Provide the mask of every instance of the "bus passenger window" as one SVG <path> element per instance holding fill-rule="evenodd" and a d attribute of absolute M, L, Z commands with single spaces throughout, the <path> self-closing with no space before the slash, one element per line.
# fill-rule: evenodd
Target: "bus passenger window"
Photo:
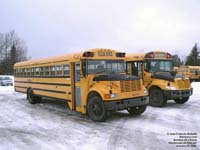
<path fill-rule="evenodd" d="M 30 76 L 31 69 L 29 67 L 27 70 L 27 76 Z"/>
<path fill-rule="evenodd" d="M 55 66 L 51 66 L 50 69 L 50 76 L 55 76 Z"/>
<path fill-rule="evenodd" d="M 34 68 L 31 68 L 31 76 L 34 76 Z"/>
<path fill-rule="evenodd" d="M 40 67 L 40 76 L 44 76 L 44 67 Z"/>
<path fill-rule="evenodd" d="M 70 75 L 70 71 L 69 64 L 65 64 L 67 65 L 64 65 L 64 76 L 65 76 L 69 77 Z"/>
<path fill-rule="evenodd" d="M 27 69 L 25 67 L 24 72 L 24 76 L 27 76 Z"/>
<path fill-rule="evenodd" d="M 40 75 L 40 69 L 41 68 L 37 67 L 35 69 L 35 75 L 38 76 Z"/>
<path fill-rule="evenodd" d="M 62 76 L 62 65 L 58 65 L 57 67 L 56 65 L 57 76 Z"/>
<path fill-rule="evenodd" d="M 49 76 L 49 66 L 46 66 L 45 69 L 45 76 Z"/>

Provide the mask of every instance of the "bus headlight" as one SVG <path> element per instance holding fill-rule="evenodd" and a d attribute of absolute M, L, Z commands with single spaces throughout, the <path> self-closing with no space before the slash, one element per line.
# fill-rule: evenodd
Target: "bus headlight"
<path fill-rule="evenodd" d="M 177 90 L 176 87 L 172 86 L 166 86 L 167 89 L 172 90 Z"/>
<path fill-rule="evenodd" d="M 115 93 L 113 93 L 111 94 L 110 95 L 111 98 L 116 98 L 117 96 L 117 94 Z"/>
<path fill-rule="evenodd" d="M 148 90 L 146 88 L 144 91 L 144 94 L 148 94 Z"/>
<path fill-rule="evenodd" d="M 116 98 L 117 96 L 117 94 L 115 93 L 111 93 L 113 94 L 104 94 L 104 98 L 107 99 L 112 98 Z"/>

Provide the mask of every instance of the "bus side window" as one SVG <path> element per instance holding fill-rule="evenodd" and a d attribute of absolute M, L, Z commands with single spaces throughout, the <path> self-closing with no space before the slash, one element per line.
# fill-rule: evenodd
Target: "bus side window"
<path fill-rule="evenodd" d="M 40 69 L 41 68 L 37 67 L 35 69 L 35 76 L 39 76 L 40 74 Z"/>
<path fill-rule="evenodd" d="M 148 72 L 151 70 L 151 64 L 148 60 L 147 62 L 145 62 L 144 66 L 145 64 L 145 71 Z"/>
<path fill-rule="evenodd" d="M 65 64 L 64 67 L 64 76 L 69 77 L 70 75 L 70 71 L 69 64 Z"/>
<path fill-rule="evenodd" d="M 40 76 L 44 76 L 44 67 L 40 67 Z"/>
<path fill-rule="evenodd" d="M 78 82 L 80 81 L 80 64 L 78 63 L 76 64 L 75 65 L 75 81 Z"/>
<path fill-rule="evenodd" d="M 27 71 L 27 76 L 30 76 L 31 68 L 28 68 Z"/>
<path fill-rule="evenodd" d="M 45 69 L 45 76 L 49 76 L 49 66 L 46 66 Z"/>
<path fill-rule="evenodd" d="M 56 66 L 57 76 L 62 76 L 62 65 L 58 65 Z"/>
<path fill-rule="evenodd" d="M 55 66 L 51 66 L 50 69 L 50 76 L 55 76 Z"/>
<path fill-rule="evenodd" d="M 34 76 L 34 68 L 31 68 L 31 76 Z"/>

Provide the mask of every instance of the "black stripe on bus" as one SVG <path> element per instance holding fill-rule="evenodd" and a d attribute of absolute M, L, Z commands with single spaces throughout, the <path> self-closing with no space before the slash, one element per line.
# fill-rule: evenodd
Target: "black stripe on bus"
<path fill-rule="evenodd" d="M 53 97 L 51 96 L 47 96 L 38 94 L 34 94 L 41 97 L 51 98 L 65 101 L 71 102 L 71 100 L 64 99 L 60 98 Z M 16 87 L 17 88 L 22 88 L 26 89 L 26 87 L 16 86 L 15 87 L 15 91 L 18 92 L 25 93 L 27 92 L 17 91 Z M 55 91 L 54 92 L 59 93 L 59 91 Z M 36 89 L 37 91 L 38 89 L 33 88 L 35 89 L 35 91 Z M 39 89 L 40 90 L 43 90 L 44 91 L 43 89 Z M 64 92 L 63 92 L 64 94 L 66 93 Z M 45 92 L 46 91 L 47 91 L 46 89 Z M 52 93 L 53 91 L 51 91 Z M 48 90 L 49 91 L 51 90 Z"/>
<path fill-rule="evenodd" d="M 17 88 L 22 88 L 27 89 L 27 87 L 17 86 L 14 87 Z"/>
<path fill-rule="evenodd" d="M 71 102 L 71 100 L 59 98 L 54 97 L 50 96 L 40 95 L 41 94 L 36 94 L 34 95 L 47 98 L 51 98 L 52 100 L 52 98 L 58 100 L 63 100 L 61 101 L 65 102 L 68 101 L 66 102 Z"/>
<path fill-rule="evenodd" d="M 19 81 L 15 81 L 15 83 L 24 83 L 35 84 L 39 84 L 52 85 L 66 86 L 70 86 L 70 84 L 54 83 L 50 83 L 42 82 L 33 82 Z"/>
<path fill-rule="evenodd" d="M 66 92 L 60 91 L 50 90 L 37 88 L 33 88 L 33 90 L 45 91 L 50 92 L 57 93 L 66 94 Z M 14 87 L 17 88 L 22 88 L 27 89 L 27 87 L 17 86 Z"/>
<path fill-rule="evenodd" d="M 42 91 L 51 92 L 55 93 L 66 94 L 66 92 L 60 91 L 50 90 L 37 88 L 33 88 L 33 90 L 37 90 Z"/>
<path fill-rule="evenodd" d="M 70 76 L 15 76 L 15 78 L 70 78 Z"/>

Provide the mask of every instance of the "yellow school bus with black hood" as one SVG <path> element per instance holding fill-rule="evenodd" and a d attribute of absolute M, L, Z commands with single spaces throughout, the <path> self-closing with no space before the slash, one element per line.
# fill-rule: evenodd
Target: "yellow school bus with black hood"
<path fill-rule="evenodd" d="M 103 121 L 107 118 L 107 114 L 112 111 L 127 109 L 131 115 L 138 115 L 144 112 L 148 103 L 148 93 L 146 89 L 142 84 L 142 82 L 138 77 L 125 74 L 125 53 L 109 49 L 100 49 L 98 48 L 85 51 L 78 53 L 71 54 L 54 57 L 16 63 L 14 66 L 15 76 L 15 90 L 18 92 L 22 92 L 27 94 L 27 98 L 30 103 L 34 104 L 40 101 L 42 97 L 49 97 L 64 100 L 68 103 L 70 110 L 86 114 L 94 121 Z"/>
<path fill-rule="evenodd" d="M 173 69 L 174 66 L 173 59 L 172 55 L 170 53 L 163 51 L 151 51 L 153 52 L 144 53 L 140 53 L 128 54 L 126 58 L 127 69 L 127 73 L 132 75 L 139 76 L 143 81 L 143 83 L 148 90 L 149 92 L 149 102 L 151 106 L 160 107 L 165 105 L 167 101 L 172 99 L 177 103 L 182 104 L 188 101 L 189 98 L 192 94 L 192 88 L 190 84 L 190 80 L 182 75 L 176 73 Z"/>

